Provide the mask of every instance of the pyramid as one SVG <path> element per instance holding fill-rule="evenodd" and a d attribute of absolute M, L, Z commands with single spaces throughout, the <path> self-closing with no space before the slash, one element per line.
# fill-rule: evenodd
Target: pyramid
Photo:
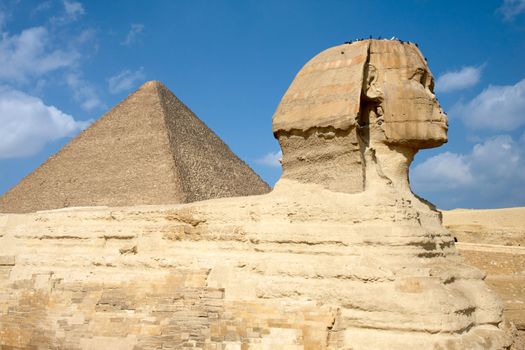
<path fill-rule="evenodd" d="M 161 82 L 149 81 L 81 133 L 38 168 L 0 198 L 0 212 L 27 212 L 67 207 L 88 206 L 126 206 L 144 204 L 161 204 L 186 203 L 214 198 L 253 195 L 266 193 L 271 189 L 250 167 L 232 153 L 228 146 L 170 91 Z"/>

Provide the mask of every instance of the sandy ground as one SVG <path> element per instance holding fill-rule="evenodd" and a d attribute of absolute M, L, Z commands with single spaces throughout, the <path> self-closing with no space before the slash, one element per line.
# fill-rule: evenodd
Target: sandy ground
<path fill-rule="evenodd" d="M 489 286 L 501 296 L 505 304 L 505 316 L 515 324 L 525 339 L 525 207 L 500 209 L 482 210 L 459 209 L 448 211 L 443 211 L 443 223 L 454 235 L 457 239 L 457 248 L 469 263 L 481 269 L 487 273 L 486 280 Z"/>

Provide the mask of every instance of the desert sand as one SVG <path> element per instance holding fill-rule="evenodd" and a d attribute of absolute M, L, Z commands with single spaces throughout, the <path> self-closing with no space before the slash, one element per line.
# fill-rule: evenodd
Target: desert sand
<path fill-rule="evenodd" d="M 447 211 L 443 211 L 443 224 L 457 239 L 456 247 L 468 263 L 479 268 L 487 274 L 485 281 L 504 301 L 504 314 L 509 320 L 513 321 L 521 333 L 522 338 L 525 338 L 525 207 L 479 210 L 459 209 Z"/>

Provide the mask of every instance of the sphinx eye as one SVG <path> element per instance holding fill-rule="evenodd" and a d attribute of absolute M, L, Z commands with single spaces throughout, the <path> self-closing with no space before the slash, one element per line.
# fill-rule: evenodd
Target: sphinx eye
<path fill-rule="evenodd" d="M 422 85 L 424 87 L 426 87 L 426 81 L 427 75 L 426 71 L 420 68 L 418 68 L 412 76 L 411 79 L 416 81 Z"/>

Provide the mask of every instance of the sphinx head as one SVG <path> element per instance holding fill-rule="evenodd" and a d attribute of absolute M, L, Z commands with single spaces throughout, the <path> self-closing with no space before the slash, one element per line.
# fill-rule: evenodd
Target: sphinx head
<path fill-rule="evenodd" d="M 375 40 L 370 42 L 368 61 L 364 68 L 362 111 L 361 116 L 363 124 L 370 123 L 371 130 L 375 129 L 384 132 L 370 136 L 392 145 L 403 145 L 410 148 L 416 149 L 436 147 L 446 142 L 448 129 L 447 118 L 440 106 L 433 92 L 434 84 L 433 77 L 424 58 L 414 44 L 385 40 Z"/>
<path fill-rule="evenodd" d="M 333 47 L 322 52 L 309 61 L 299 72 L 282 99 L 273 118 L 273 129 L 275 137 L 279 140 L 283 153 L 283 177 L 307 183 L 315 183 L 332 190 L 352 193 L 364 190 L 366 179 L 366 149 L 401 150 L 409 163 L 418 149 L 436 147 L 447 141 L 447 120 L 433 93 L 433 78 L 424 58 L 414 44 L 387 40 L 366 40 Z"/>

